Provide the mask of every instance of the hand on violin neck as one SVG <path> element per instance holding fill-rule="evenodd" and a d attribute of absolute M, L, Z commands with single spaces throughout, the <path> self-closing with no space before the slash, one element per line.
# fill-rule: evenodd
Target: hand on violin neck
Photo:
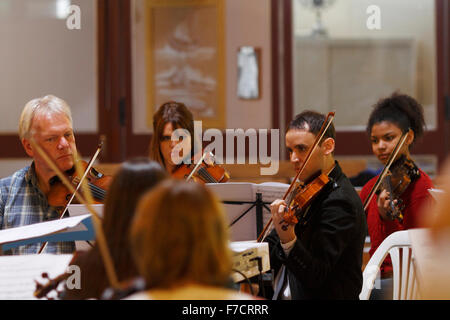
<path fill-rule="evenodd" d="M 273 222 L 273 224 L 280 239 L 281 243 L 287 243 L 296 238 L 294 229 L 295 225 L 284 222 L 284 217 L 285 211 L 287 207 L 285 200 L 278 199 L 273 202 L 270 206 Z"/>

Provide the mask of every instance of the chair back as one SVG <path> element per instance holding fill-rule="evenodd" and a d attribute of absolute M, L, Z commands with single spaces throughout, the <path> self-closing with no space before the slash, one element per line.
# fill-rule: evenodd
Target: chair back
<path fill-rule="evenodd" d="M 411 300 L 419 298 L 418 284 L 415 265 L 408 230 L 394 232 L 387 237 L 376 250 L 366 266 L 363 273 L 363 285 L 362 290 L 359 296 L 360 300 L 368 300 L 374 287 L 381 265 L 388 254 L 390 255 L 393 269 L 393 300 Z"/>

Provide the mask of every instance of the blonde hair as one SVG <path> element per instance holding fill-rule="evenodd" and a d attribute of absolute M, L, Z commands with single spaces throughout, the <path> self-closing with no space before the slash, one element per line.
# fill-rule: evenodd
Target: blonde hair
<path fill-rule="evenodd" d="M 188 283 L 192 283 L 215 286 L 222 286 L 226 284 L 230 277 L 232 265 L 228 231 L 222 207 L 212 193 L 204 185 L 176 180 L 167 180 L 154 189 L 143 196 L 138 205 L 131 231 L 131 243 L 133 255 L 140 274 L 145 278 L 148 288 L 171 288 L 177 285 Z"/>
<path fill-rule="evenodd" d="M 72 125 L 72 120 L 71 111 L 69 105 L 63 100 L 55 96 L 51 95 L 46 95 L 46 96 L 39 98 L 34 99 L 28 102 L 25 106 L 21 114 L 19 122 L 19 135 L 20 139 L 26 138 L 30 138 L 30 131 L 32 124 L 34 118 L 37 113 L 45 113 L 50 114 L 61 113 L 67 116 L 67 117 Z"/>

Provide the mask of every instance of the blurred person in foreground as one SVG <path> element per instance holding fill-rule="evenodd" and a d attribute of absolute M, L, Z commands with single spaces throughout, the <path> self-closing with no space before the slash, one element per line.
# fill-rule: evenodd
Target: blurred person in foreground
<path fill-rule="evenodd" d="M 250 295 L 228 288 L 232 271 L 231 251 L 229 247 L 229 235 L 222 207 L 212 193 L 204 186 L 200 184 L 174 180 L 168 180 L 143 196 L 138 206 L 131 230 L 131 240 L 133 256 L 141 276 L 145 279 L 148 290 L 128 297 L 128 299 L 177 300 L 226 300 L 255 299 Z"/>

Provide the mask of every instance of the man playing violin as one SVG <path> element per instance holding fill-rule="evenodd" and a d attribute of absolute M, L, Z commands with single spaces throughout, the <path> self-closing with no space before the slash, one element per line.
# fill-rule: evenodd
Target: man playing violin
<path fill-rule="evenodd" d="M 284 220 L 286 210 L 290 205 L 284 200 L 276 200 L 270 205 L 274 228 L 265 241 L 269 242 L 271 266 L 275 269 L 274 299 L 357 299 L 362 287 L 362 255 L 365 237 L 366 224 L 362 204 L 354 188 L 334 158 L 335 140 L 335 129 L 331 124 L 304 167 L 299 180 L 306 184 L 316 176 L 324 172 L 330 180 L 319 192 L 311 203 L 305 208 L 301 208 L 302 217 L 297 224 L 289 224 Z M 303 166 L 308 153 L 312 147 L 325 120 L 325 115 L 312 111 L 305 111 L 295 117 L 288 127 L 285 138 L 286 146 L 290 156 L 290 161 L 297 171 Z"/>
<path fill-rule="evenodd" d="M 0 229 L 6 229 L 52 220 L 59 217 L 59 213 L 55 207 L 50 206 L 47 200 L 47 196 L 51 189 L 51 182 L 56 175 L 32 144 L 32 139 L 43 150 L 62 172 L 72 169 L 74 165 L 73 155 L 76 151 L 76 147 L 70 108 L 66 102 L 52 95 L 31 100 L 25 106 L 22 112 L 19 123 L 19 136 L 25 151 L 33 160 L 31 165 L 21 169 L 10 176 L 0 180 Z M 72 253 L 75 248 L 74 242 L 50 242 L 43 253 Z M 38 252 L 41 244 L 30 244 L 11 249 L 10 254 L 34 254 Z"/>

